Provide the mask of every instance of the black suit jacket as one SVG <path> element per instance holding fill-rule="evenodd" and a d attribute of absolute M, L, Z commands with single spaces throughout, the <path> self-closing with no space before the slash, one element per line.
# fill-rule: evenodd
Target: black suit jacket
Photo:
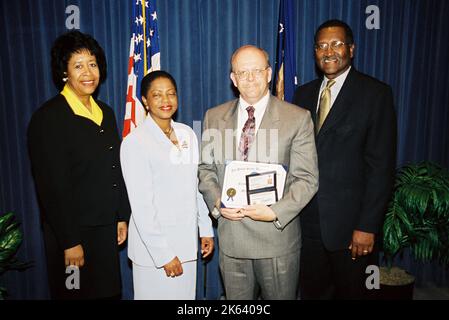
<path fill-rule="evenodd" d="M 316 138 L 319 168 L 319 191 L 301 214 L 301 219 L 304 237 L 321 237 L 324 246 L 331 251 L 348 248 L 354 230 L 358 230 L 378 234 L 381 228 L 393 185 L 396 154 L 396 119 L 393 104 L 392 90 L 389 86 L 373 78 L 358 72 L 352 67 L 323 125 Z M 317 79 L 298 88 L 295 94 L 294 103 L 309 110 L 315 123 L 319 91 L 322 79 Z"/>
<path fill-rule="evenodd" d="M 108 225 L 129 220 L 130 208 L 126 190 L 122 175 L 119 155 L 120 143 L 114 114 L 111 108 L 100 101 L 96 101 L 104 113 L 101 127 L 84 117 L 76 116 L 62 95 L 58 95 L 45 103 L 34 113 L 28 128 L 28 141 L 30 158 L 42 211 L 42 218 L 50 227 L 55 235 L 61 249 L 69 248 L 81 243 L 80 234 L 80 228 Z"/>

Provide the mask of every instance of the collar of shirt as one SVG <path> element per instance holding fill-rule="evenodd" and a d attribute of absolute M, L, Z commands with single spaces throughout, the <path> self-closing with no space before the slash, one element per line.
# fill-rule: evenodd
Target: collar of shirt
<path fill-rule="evenodd" d="M 270 96 L 270 92 L 267 92 L 267 94 L 255 104 L 251 104 L 255 109 L 254 115 L 256 124 L 255 132 L 257 133 L 257 131 L 261 123 L 264 114 L 267 107 Z M 251 105 L 247 102 L 241 97 L 239 98 L 238 113 L 238 124 L 237 128 L 238 140 L 239 138 L 244 126 L 248 118 L 248 113 L 246 108 Z"/>
<path fill-rule="evenodd" d="M 351 69 L 351 65 L 346 71 L 334 79 L 336 82 L 331 88 L 331 109 L 333 105 Z M 329 79 L 328 78 L 324 76 L 321 85 L 318 97 L 317 105 L 316 110 L 318 110 L 320 97 L 322 92 L 326 86 L 327 83 Z"/>
<path fill-rule="evenodd" d="M 78 116 L 84 117 L 94 122 L 99 126 L 101 125 L 103 118 L 103 113 L 101 109 L 90 95 L 90 103 L 92 111 L 91 113 L 83 104 L 76 95 L 69 87 L 66 83 L 63 89 L 60 93 L 64 96 L 67 102 L 74 113 Z"/>

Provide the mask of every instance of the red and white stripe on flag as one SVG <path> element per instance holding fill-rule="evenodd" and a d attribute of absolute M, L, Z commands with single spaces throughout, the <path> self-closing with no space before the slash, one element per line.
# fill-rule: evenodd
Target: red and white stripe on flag
<path fill-rule="evenodd" d="M 141 103 L 136 91 L 138 78 L 135 73 L 134 66 L 135 55 L 134 57 L 134 40 L 132 37 L 130 45 L 130 53 L 128 65 L 128 77 L 127 86 L 126 105 L 124 121 L 123 132 L 122 136 L 124 137 L 137 127 L 137 125 L 143 122 L 146 116 L 144 108 Z"/>
<path fill-rule="evenodd" d="M 128 69 L 128 75 L 126 101 L 126 106 L 122 136 L 124 137 L 134 130 L 137 126 L 145 120 L 146 114 L 144 109 L 140 101 L 140 82 L 145 75 L 150 71 L 160 70 L 160 56 L 156 6 L 155 0 L 136 0 L 134 3 L 132 20 L 133 26 L 132 28 L 133 32 L 131 37 L 129 54 Z"/>

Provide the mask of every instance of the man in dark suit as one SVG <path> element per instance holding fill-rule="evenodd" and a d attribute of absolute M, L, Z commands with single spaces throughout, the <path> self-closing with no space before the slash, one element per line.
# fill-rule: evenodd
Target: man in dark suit
<path fill-rule="evenodd" d="M 352 31 L 346 23 L 338 20 L 330 20 L 321 25 L 315 34 L 315 58 L 317 67 L 325 76 L 321 79 L 315 80 L 300 87 L 295 94 L 294 103 L 310 110 L 315 124 L 316 140 L 319 168 L 319 191 L 301 214 L 303 245 L 301 253 L 300 276 L 300 291 L 302 299 L 364 299 L 368 293 L 365 283 L 367 277 L 366 266 L 378 264 L 377 242 L 392 189 L 395 165 L 396 147 L 396 121 L 391 87 L 354 69 L 351 64 L 355 49 Z"/>

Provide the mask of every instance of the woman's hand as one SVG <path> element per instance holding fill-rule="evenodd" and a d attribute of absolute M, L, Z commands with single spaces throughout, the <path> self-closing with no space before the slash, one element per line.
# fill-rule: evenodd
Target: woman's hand
<path fill-rule="evenodd" d="M 170 262 L 163 266 L 164 269 L 166 273 L 167 277 L 174 277 L 179 276 L 183 274 L 183 270 L 182 265 L 178 257 L 174 257 Z"/>
<path fill-rule="evenodd" d="M 83 249 L 81 245 L 77 245 L 77 246 L 64 250 L 65 264 L 66 268 L 68 266 L 73 266 L 82 267 L 84 264 L 84 253 Z"/>
<path fill-rule="evenodd" d="M 117 237 L 118 245 L 120 245 L 124 243 L 127 237 L 127 223 L 125 222 L 118 222 L 117 229 Z"/>
<path fill-rule="evenodd" d="M 206 258 L 208 256 L 213 252 L 214 248 L 214 241 L 212 237 L 201 237 L 201 248 L 202 258 Z"/>

